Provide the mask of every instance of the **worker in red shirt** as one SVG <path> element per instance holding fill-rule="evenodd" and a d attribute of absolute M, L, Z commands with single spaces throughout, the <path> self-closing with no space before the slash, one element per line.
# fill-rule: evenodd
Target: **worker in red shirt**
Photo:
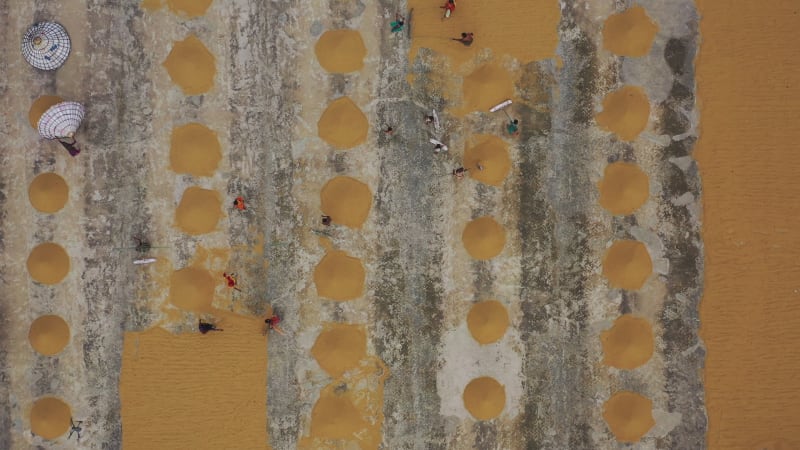
<path fill-rule="evenodd" d="M 443 19 L 448 18 L 449 18 L 454 11 L 456 7 L 456 5 L 455 0 L 447 0 L 447 1 L 444 6 L 439 7 L 443 9 L 445 9 Z"/>
<path fill-rule="evenodd" d="M 233 203 L 234 207 L 242 211 L 246 211 L 246 207 L 242 196 L 237 196 Z"/>
<path fill-rule="evenodd" d="M 237 287 L 237 281 L 235 273 L 228 273 L 224 272 L 222 276 L 226 279 L 227 287 L 234 289 L 241 292 L 241 291 L 242 290 Z"/>
<path fill-rule="evenodd" d="M 265 335 L 267 330 L 274 330 L 280 334 L 285 336 L 285 332 L 278 326 L 281 320 L 277 314 L 272 313 L 268 318 L 264 320 L 266 326 L 264 333 Z"/>

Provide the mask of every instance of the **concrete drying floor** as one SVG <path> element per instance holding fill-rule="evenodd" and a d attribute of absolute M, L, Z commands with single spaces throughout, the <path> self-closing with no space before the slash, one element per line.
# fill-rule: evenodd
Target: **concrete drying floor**
<path fill-rule="evenodd" d="M 557 2 L 496 1 L 495 13 L 471 11 L 468 0 L 443 24 L 436 7 L 418 2 L 412 17 L 413 50 L 407 34 L 388 31 L 397 6 L 387 1 L 179 1 L 134 3 L 79 0 L 61 8 L 51 2 L 11 0 L 0 4 L 4 149 L 0 162 L 3 302 L 0 334 L 0 430 L 0 448 L 161 448 L 378 448 L 395 449 L 628 448 L 700 448 L 705 441 L 706 421 L 701 380 L 704 350 L 697 337 L 704 254 L 699 234 L 700 182 L 692 151 L 696 136 L 693 58 L 698 44 L 697 16 L 691 0 L 641 0 L 643 10 L 622 17 L 604 31 L 605 19 L 624 10 L 620 2 L 568 1 L 559 12 Z M 32 103 L 44 94 L 85 103 L 88 114 L 78 135 L 84 151 L 73 159 L 56 144 L 40 140 L 28 122 Z M 40 20 L 57 20 L 69 30 L 74 48 L 66 65 L 52 74 L 33 70 L 19 55 L 19 40 L 29 25 Z M 170 150 L 174 129 L 196 122 L 202 154 L 193 160 Z M 256 325 L 271 304 L 282 316 L 286 337 L 272 333 L 265 344 Z M 131 246 L 133 234 L 150 239 L 155 265 L 134 266 L 135 252 L 113 249 Z M 484 110 L 510 96 L 515 102 L 509 112 L 522 120 L 520 136 L 505 134 L 505 115 Z M 352 34 L 314 50 L 325 30 L 358 29 L 366 49 L 362 67 L 353 55 L 363 50 Z M 69 188 L 67 203 L 55 213 L 64 187 L 30 187 L 37 174 L 60 174 Z M 319 197 L 328 182 L 336 177 L 352 177 L 373 193 L 366 205 L 360 184 L 342 179 L 331 198 Z M 63 434 L 67 414 L 84 421 L 81 444 Z M 197 337 L 197 317 L 221 322 L 224 332 Z M 244 293 L 225 289 L 221 272 L 237 272 Z M 448 39 L 473 30 L 477 40 L 470 49 Z M 421 120 L 435 107 L 443 128 L 438 133 Z M 319 122 L 332 101 L 342 96 L 340 115 Z M 319 52 L 346 51 L 348 58 L 319 63 Z M 35 318 L 56 315 L 55 326 L 30 329 Z M 449 144 L 450 152 L 434 154 L 431 134 Z M 472 169 L 462 181 L 447 175 L 462 164 Z M 230 202 L 243 195 L 250 209 L 237 212 Z M 335 218 L 331 229 L 320 226 L 322 210 Z M 63 351 L 64 323 L 72 333 Z M 389 124 L 396 129 L 391 138 L 380 130 Z"/>

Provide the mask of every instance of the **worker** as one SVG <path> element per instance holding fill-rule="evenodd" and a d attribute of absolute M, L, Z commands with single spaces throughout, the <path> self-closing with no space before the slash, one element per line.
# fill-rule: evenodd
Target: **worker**
<path fill-rule="evenodd" d="M 467 169 L 463 167 L 459 167 L 459 168 L 452 170 L 452 175 L 457 179 L 463 179 L 466 173 L 469 169 Z"/>
<path fill-rule="evenodd" d="M 285 335 L 285 332 L 277 325 L 280 323 L 281 319 L 277 314 L 273 313 L 264 320 L 266 325 L 265 334 L 267 330 L 273 330 L 277 332 L 282 335 Z"/>
<path fill-rule="evenodd" d="M 241 290 L 237 286 L 238 281 L 236 277 L 235 273 L 229 273 L 225 272 L 224 271 L 223 276 L 226 280 L 227 287 L 234 289 L 241 292 Z"/>
<path fill-rule="evenodd" d="M 201 319 L 199 319 L 198 327 L 200 332 L 203 334 L 209 333 L 207 332 L 212 331 L 225 331 L 222 329 L 218 328 L 213 324 L 206 322 Z"/>
<path fill-rule="evenodd" d="M 444 9 L 444 14 L 443 19 L 448 18 L 451 16 L 452 12 L 454 12 L 456 7 L 456 5 L 455 0 L 447 0 L 447 1 L 444 6 L 439 7 L 443 9 Z"/>
<path fill-rule="evenodd" d="M 470 32 L 462 32 L 461 34 L 461 38 L 450 38 L 453 40 L 460 42 L 464 45 L 468 47 L 471 46 L 474 40 L 474 33 Z"/>
<path fill-rule="evenodd" d="M 511 120 L 510 120 L 507 126 L 507 131 L 510 135 L 514 136 L 518 136 L 520 132 L 519 129 L 519 122 L 517 119 L 513 119 Z"/>
<path fill-rule="evenodd" d="M 405 20 L 403 16 L 398 13 L 396 13 L 395 17 L 395 21 L 391 22 L 391 32 L 394 33 L 402 31 L 404 26 Z"/>

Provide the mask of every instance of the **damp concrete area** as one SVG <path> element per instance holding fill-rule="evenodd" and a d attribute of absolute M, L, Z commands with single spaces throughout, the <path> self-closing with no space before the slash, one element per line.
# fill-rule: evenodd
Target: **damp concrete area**
<path fill-rule="evenodd" d="M 501 3 L 460 1 L 448 17 L 437 2 L 179 0 L 46 2 L 0 1 L 0 91 L 6 111 L 0 118 L 5 149 L 0 154 L 0 280 L 5 292 L 0 310 L 0 448 L 487 449 L 703 448 L 707 425 L 702 376 L 705 349 L 698 337 L 698 307 L 703 285 L 700 178 L 692 153 L 698 135 L 693 60 L 699 42 L 697 13 L 692 1 L 509 0 Z M 34 70 L 20 54 L 21 39 L 32 23 L 54 21 L 66 27 L 73 47 L 66 62 L 55 71 Z M 82 151 L 73 157 L 56 142 L 40 138 L 35 127 L 45 112 L 64 100 L 82 103 L 86 114 L 74 136 Z"/>

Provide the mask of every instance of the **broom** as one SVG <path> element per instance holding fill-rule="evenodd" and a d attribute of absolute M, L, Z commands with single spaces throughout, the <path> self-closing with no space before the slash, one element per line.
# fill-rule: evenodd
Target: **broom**
<path fill-rule="evenodd" d="M 490 109 L 489 111 L 493 113 L 502 110 L 506 115 L 509 120 L 512 120 L 511 116 L 508 113 L 505 109 L 505 108 L 513 103 L 511 99 L 503 101 L 503 102 L 498 104 L 491 108 Z"/>

